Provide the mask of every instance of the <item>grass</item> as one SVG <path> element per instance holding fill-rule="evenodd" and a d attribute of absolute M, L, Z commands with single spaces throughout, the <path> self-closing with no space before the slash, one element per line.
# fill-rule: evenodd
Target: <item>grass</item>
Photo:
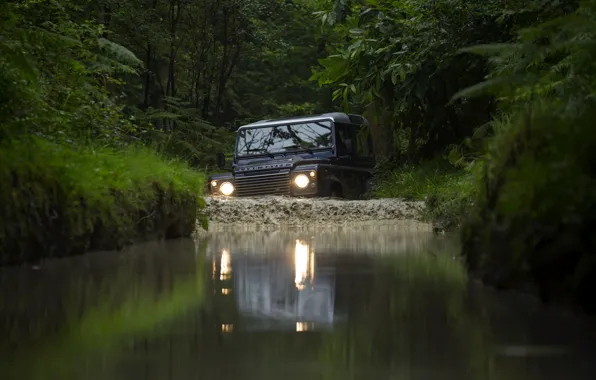
<path fill-rule="evenodd" d="M 427 213 L 426 217 L 437 222 L 442 229 L 452 229 L 457 227 L 470 204 L 474 188 L 474 182 L 472 174 L 465 170 L 456 168 L 441 158 L 427 161 L 415 166 L 397 168 L 381 175 L 375 194 L 377 198 L 404 198 L 410 200 L 426 201 Z"/>
<path fill-rule="evenodd" d="M 206 178 L 182 162 L 161 157 L 147 148 L 135 147 L 123 150 L 54 144 L 38 138 L 27 138 L 22 140 L 4 141 L 0 146 L 3 165 L 0 171 L 0 264 L 51 256 L 62 256 L 86 251 L 90 249 L 107 249 L 118 248 L 130 241 L 153 234 L 165 237 L 188 236 L 195 227 L 197 206 L 202 207 L 201 195 Z"/>

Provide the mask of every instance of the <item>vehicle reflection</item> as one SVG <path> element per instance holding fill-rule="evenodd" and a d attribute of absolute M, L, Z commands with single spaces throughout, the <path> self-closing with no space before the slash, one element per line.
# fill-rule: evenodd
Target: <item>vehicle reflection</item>
<path fill-rule="evenodd" d="M 334 269 L 318 265 L 315 260 L 314 244 L 307 239 L 296 239 L 294 244 L 287 249 L 285 254 L 256 256 L 233 252 L 228 249 L 221 249 L 217 258 L 213 256 L 213 263 L 219 262 L 219 282 L 214 272 L 214 293 L 223 296 L 234 297 L 235 307 L 246 322 L 240 329 L 258 330 L 285 329 L 303 332 L 324 329 L 330 327 L 334 321 L 335 279 Z M 287 260 L 292 256 L 294 260 Z"/>
<path fill-rule="evenodd" d="M 294 259 L 295 282 L 296 287 L 299 291 L 304 289 L 306 280 L 310 279 L 311 285 L 314 281 L 314 250 L 311 251 L 309 245 L 305 242 L 301 240 L 296 240 L 296 243 L 294 253 L 295 261 Z"/>
<path fill-rule="evenodd" d="M 304 332 L 314 330 L 314 323 L 302 322 L 297 322 L 296 325 L 296 331 L 299 332 Z"/>
<path fill-rule="evenodd" d="M 229 251 L 227 249 L 223 249 L 222 252 L 221 256 L 220 273 L 220 280 L 225 280 L 229 278 L 231 274 L 232 269 L 231 266 L 231 260 Z"/>

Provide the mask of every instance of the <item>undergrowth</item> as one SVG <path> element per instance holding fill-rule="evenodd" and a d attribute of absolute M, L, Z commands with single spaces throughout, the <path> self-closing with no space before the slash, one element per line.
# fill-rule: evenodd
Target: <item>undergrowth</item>
<path fill-rule="evenodd" d="M 508 117 L 497 121 L 493 136 L 487 139 L 480 158 L 483 174 L 477 185 L 477 196 L 468 221 L 462 225 L 462 249 L 469 268 L 482 275 L 484 281 L 502 288 L 526 288 L 537 292 L 543 301 L 554 301 L 581 307 L 585 313 L 596 314 L 596 260 L 593 227 L 596 221 L 596 135 L 594 131 L 596 80 L 596 36 L 594 27 L 596 20 L 596 0 L 584 0 L 575 11 L 521 31 L 514 42 L 507 44 L 474 46 L 465 50 L 488 57 L 492 68 L 487 80 L 459 93 L 456 99 L 490 93 L 499 98 L 500 108 Z"/>
<path fill-rule="evenodd" d="M 127 243 L 154 235 L 158 237 L 171 237 L 188 236 L 195 229 L 197 209 L 203 206 L 200 196 L 204 182 L 204 175 L 194 171 L 182 162 L 163 158 L 146 148 L 136 147 L 121 149 L 100 148 L 53 143 L 39 138 L 28 137 L 20 140 L 4 140 L 0 146 L 3 164 L 0 170 L 0 264 L 40 258 L 81 253 L 91 249 L 118 249 Z"/>
<path fill-rule="evenodd" d="M 456 168 L 443 158 L 439 157 L 422 163 L 416 166 L 404 166 L 388 171 L 380 176 L 375 193 L 377 198 L 403 198 L 409 200 L 426 201 L 425 218 L 434 221 L 438 228 L 444 230 L 451 230 L 457 227 L 470 204 L 472 194 L 474 190 L 474 178 L 471 167 L 465 170 Z"/>

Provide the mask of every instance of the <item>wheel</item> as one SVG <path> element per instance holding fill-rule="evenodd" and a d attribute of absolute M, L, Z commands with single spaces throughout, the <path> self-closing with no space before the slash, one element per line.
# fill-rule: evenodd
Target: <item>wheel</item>
<path fill-rule="evenodd" d="M 374 191 L 376 186 L 375 180 L 374 178 L 370 178 L 366 180 L 365 189 L 367 193 L 370 193 Z"/>
<path fill-rule="evenodd" d="M 337 183 L 333 183 L 331 186 L 330 192 L 329 195 L 331 198 L 343 198 L 343 193 L 341 187 L 342 186 Z"/>

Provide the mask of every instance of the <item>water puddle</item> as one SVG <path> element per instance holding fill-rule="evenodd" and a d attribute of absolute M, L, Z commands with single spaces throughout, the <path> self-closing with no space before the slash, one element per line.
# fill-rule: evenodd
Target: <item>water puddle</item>
<path fill-rule="evenodd" d="M 330 227 L 308 227 L 271 230 L 228 228 L 222 225 L 192 239 L 137 245 L 123 252 L 99 252 L 83 256 L 0 270 L 0 371 L 2 379 L 152 380 L 195 379 L 442 379 L 593 379 L 596 367 L 593 361 L 596 338 L 590 325 L 576 318 L 549 311 L 531 300 L 495 292 L 469 281 L 458 259 L 455 237 L 434 235 L 425 225 L 404 222 Z"/>

